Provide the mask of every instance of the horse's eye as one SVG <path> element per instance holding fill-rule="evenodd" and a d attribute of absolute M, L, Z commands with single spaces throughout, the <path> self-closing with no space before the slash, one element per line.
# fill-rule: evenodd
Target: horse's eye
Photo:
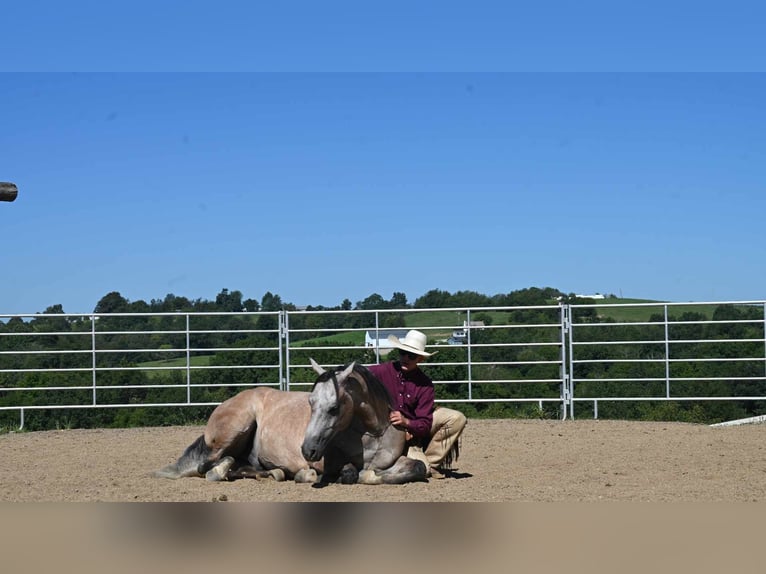
<path fill-rule="evenodd" d="M 332 416 L 337 416 L 339 412 L 339 408 L 338 406 L 334 406 L 328 410 L 328 414 Z"/>

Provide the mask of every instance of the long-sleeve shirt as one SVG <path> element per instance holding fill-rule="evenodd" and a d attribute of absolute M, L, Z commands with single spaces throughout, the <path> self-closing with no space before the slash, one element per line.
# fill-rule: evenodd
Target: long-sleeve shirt
<path fill-rule="evenodd" d="M 406 430 L 410 432 L 414 437 L 423 438 L 429 438 L 432 424 L 434 405 L 434 388 L 432 380 L 419 368 L 413 371 L 405 372 L 401 370 L 401 364 L 397 361 L 390 361 L 368 367 L 371 372 L 381 380 L 390 395 L 393 409 L 401 412 L 410 422 Z"/>

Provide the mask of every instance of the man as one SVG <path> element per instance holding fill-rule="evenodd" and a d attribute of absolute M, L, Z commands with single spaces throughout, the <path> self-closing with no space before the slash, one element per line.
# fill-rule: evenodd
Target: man
<path fill-rule="evenodd" d="M 423 360 L 436 354 L 425 352 L 427 338 L 425 334 L 416 330 L 410 330 L 402 340 L 392 334 L 387 338 L 399 351 L 398 359 L 370 366 L 369 370 L 385 385 L 391 397 L 393 409 L 388 418 L 394 426 L 405 430 L 409 446 L 408 457 L 422 460 L 429 470 L 429 477 L 444 478 L 444 473 L 459 456 L 459 438 L 466 424 L 466 418 L 461 412 L 441 406 L 435 407 L 433 381 L 418 367 Z"/>

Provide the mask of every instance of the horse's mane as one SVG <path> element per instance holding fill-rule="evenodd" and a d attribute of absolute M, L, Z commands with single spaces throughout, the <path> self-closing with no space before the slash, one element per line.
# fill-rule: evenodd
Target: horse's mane
<path fill-rule="evenodd" d="M 354 367 L 354 372 L 362 376 L 366 383 L 370 394 L 390 407 L 391 405 L 391 398 L 388 391 L 379 378 L 363 365 L 357 362 Z"/>
<path fill-rule="evenodd" d="M 389 407 L 391 406 L 391 398 L 386 388 L 380 380 L 370 371 L 365 366 L 358 362 L 354 362 L 354 367 L 351 376 L 355 374 L 362 377 L 372 398 L 376 399 Z M 338 391 L 338 383 L 337 378 L 333 375 L 346 369 L 350 363 L 339 366 L 334 369 L 325 371 L 322 375 L 319 376 L 314 385 L 320 382 L 325 382 L 332 379 L 335 386 L 336 394 Z"/>

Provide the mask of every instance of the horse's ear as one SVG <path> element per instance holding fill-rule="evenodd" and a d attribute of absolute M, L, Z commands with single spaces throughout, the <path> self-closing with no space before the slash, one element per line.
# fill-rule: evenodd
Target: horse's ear
<path fill-rule="evenodd" d="M 326 371 L 318 364 L 317 364 L 313 358 L 310 358 L 310 362 L 312 367 L 318 375 L 323 375 Z"/>
<path fill-rule="evenodd" d="M 356 364 L 356 362 L 353 362 L 347 366 L 338 377 L 338 380 L 341 381 L 345 380 L 353 371 Z"/>

